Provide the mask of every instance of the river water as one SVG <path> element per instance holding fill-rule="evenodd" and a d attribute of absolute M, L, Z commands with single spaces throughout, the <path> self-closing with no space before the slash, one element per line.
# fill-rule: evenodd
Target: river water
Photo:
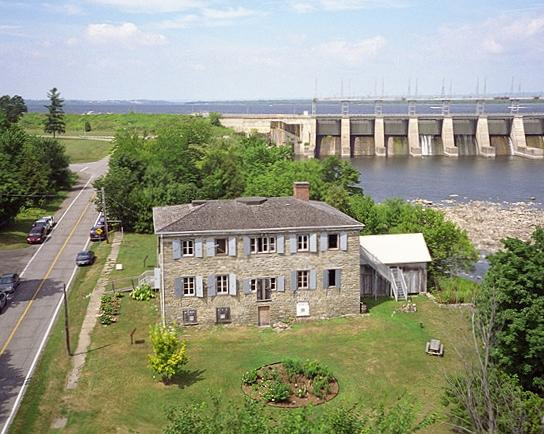
<path fill-rule="evenodd" d="M 453 198 L 458 201 L 479 200 L 498 202 L 530 202 L 532 197 L 540 207 L 544 201 L 544 161 L 524 159 L 517 157 L 499 157 L 492 159 L 475 157 L 453 158 L 436 156 L 420 158 L 400 157 L 392 158 L 364 157 L 352 159 L 352 163 L 360 172 L 360 183 L 365 193 L 370 195 L 378 202 L 390 197 L 399 197 L 407 200 L 421 198 L 436 202 Z"/>

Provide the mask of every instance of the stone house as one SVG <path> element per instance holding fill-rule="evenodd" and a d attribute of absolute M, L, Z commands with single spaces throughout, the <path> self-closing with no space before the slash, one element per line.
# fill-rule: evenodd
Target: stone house
<path fill-rule="evenodd" d="M 194 201 L 190 204 L 153 208 L 154 231 L 158 236 L 158 261 L 161 272 L 161 314 L 164 322 L 177 322 L 184 325 L 225 323 L 267 325 L 277 321 L 307 318 L 321 318 L 358 313 L 360 304 L 360 259 L 359 232 L 364 225 L 323 202 L 309 200 L 309 183 L 296 182 L 293 197 L 255 197 L 226 200 Z"/>

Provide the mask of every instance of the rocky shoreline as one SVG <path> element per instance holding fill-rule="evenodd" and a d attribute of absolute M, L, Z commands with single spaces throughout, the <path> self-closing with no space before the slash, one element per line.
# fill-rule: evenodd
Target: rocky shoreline
<path fill-rule="evenodd" d="M 519 238 L 525 240 L 529 239 L 534 230 L 538 226 L 544 227 L 544 209 L 532 202 L 498 203 L 483 201 L 460 202 L 456 200 L 450 199 L 439 202 L 433 202 L 421 199 L 412 201 L 438 210 L 445 214 L 446 218 L 454 222 L 466 231 L 478 250 L 493 253 L 502 247 L 500 240 L 509 237 Z"/>

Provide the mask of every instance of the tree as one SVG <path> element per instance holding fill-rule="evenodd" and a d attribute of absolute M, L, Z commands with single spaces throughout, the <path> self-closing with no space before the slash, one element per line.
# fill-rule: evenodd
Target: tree
<path fill-rule="evenodd" d="M 11 98 L 9 95 L 5 95 L 0 98 L 0 111 L 5 117 L 5 121 L 11 124 L 16 123 L 23 114 L 28 111 L 25 103 L 23 98 L 19 95 L 15 95 Z"/>
<path fill-rule="evenodd" d="M 89 121 L 87 119 L 84 124 L 84 131 L 85 133 L 90 132 L 92 128 L 91 129 L 91 125 Z"/>
<path fill-rule="evenodd" d="M 496 299 L 496 310 L 494 328 L 496 339 L 492 354 L 494 361 L 509 374 L 516 375 L 524 388 L 543 395 L 544 391 L 544 314 L 544 229 L 537 228 L 528 242 L 513 238 L 503 239 L 503 249 L 489 258 L 490 267 L 483 281 L 481 293 L 477 300 L 477 306 L 484 321 L 488 321 L 493 312 L 493 304 Z"/>
<path fill-rule="evenodd" d="M 150 327 L 150 338 L 153 349 L 153 354 L 149 356 L 149 364 L 152 369 L 161 379 L 165 383 L 169 381 L 174 377 L 182 372 L 184 365 L 188 362 L 188 358 L 186 354 L 186 342 L 179 339 L 177 330 L 172 327 L 166 327 L 159 325 L 154 325 Z"/>
<path fill-rule="evenodd" d="M 48 93 L 48 97 L 50 101 L 50 104 L 45 106 L 48 110 L 44 124 L 44 132 L 53 134 L 53 137 L 56 137 L 56 134 L 61 134 L 65 132 L 65 127 L 63 106 L 64 100 L 60 98 L 60 94 L 56 88 L 52 88 Z"/>
<path fill-rule="evenodd" d="M 208 116 L 209 121 L 212 126 L 221 126 L 221 121 L 220 123 L 221 115 L 221 114 L 217 112 L 210 112 Z"/>
<path fill-rule="evenodd" d="M 447 376 L 447 386 L 442 402 L 447 409 L 449 418 L 456 431 L 476 433 L 494 433 L 539 434 L 543 432 L 544 422 L 541 418 L 544 408 L 544 400 L 537 395 L 522 388 L 517 377 L 504 373 L 495 362 L 492 355 L 496 344 L 496 321 L 498 317 L 499 296 L 495 290 L 491 290 L 489 302 L 487 306 L 487 316 L 472 314 L 473 344 L 470 351 L 459 355 L 464 364 L 464 371 L 458 375 Z"/>

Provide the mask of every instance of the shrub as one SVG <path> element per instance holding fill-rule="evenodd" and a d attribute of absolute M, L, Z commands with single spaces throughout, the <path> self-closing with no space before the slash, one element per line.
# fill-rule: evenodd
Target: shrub
<path fill-rule="evenodd" d="M 286 358 L 282 362 L 287 374 L 290 381 L 291 381 L 298 375 L 304 373 L 304 367 L 303 363 L 300 359 Z"/>
<path fill-rule="evenodd" d="M 100 314 L 98 318 L 100 323 L 103 325 L 109 325 L 116 322 L 115 317 L 120 314 L 120 303 L 119 298 L 123 297 L 120 295 L 110 295 L 108 294 L 101 297 L 100 306 Z"/>
<path fill-rule="evenodd" d="M 279 402 L 287 400 L 291 392 L 289 386 L 285 384 L 278 380 L 272 380 L 268 385 L 268 387 L 263 396 L 267 401 L 274 402 Z"/>
<path fill-rule="evenodd" d="M 109 325 L 116 321 L 114 319 L 114 318 L 112 315 L 105 313 L 101 313 L 98 318 L 99 322 L 103 325 Z"/>
<path fill-rule="evenodd" d="M 258 378 L 257 370 L 253 368 L 253 370 L 248 371 L 244 374 L 242 378 L 242 382 L 247 385 L 250 385 L 256 383 Z"/>
<path fill-rule="evenodd" d="M 476 283 L 460 277 L 449 277 L 445 278 L 438 278 L 433 294 L 438 302 L 447 304 L 462 303 L 469 303 L 474 302 L 474 300 L 479 291 L 479 285 Z"/>
<path fill-rule="evenodd" d="M 186 352 L 186 342 L 179 339 L 178 334 L 178 330 L 172 327 L 166 327 L 158 325 L 150 326 L 150 338 L 153 349 L 153 354 L 149 355 L 149 365 L 156 375 L 160 377 L 163 382 L 167 382 L 177 375 L 181 373 L 184 365 L 189 361 Z"/>
<path fill-rule="evenodd" d="M 150 299 L 155 298 L 155 293 L 154 291 L 149 284 L 145 283 L 143 284 L 142 284 L 132 291 L 131 291 L 130 295 L 133 300 L 142 301 L 146 301 Z"/>
<path fill-rule="evenodd" d="M 277 370 L 273 368 L 269 367 L 264 367 L 262 370 L 261 374 L 262 378 L 266 381 L 277 380 L 279 379 L 279 374 Z"/>
<path fill-rule="evenodd" d="M 323 376 L 318 376 L 313 379 L 312 384 L 312 393 L 318 397 L 323 399 L 324 397 L 330 393 L 330 390 L 329 379 Z"/>
<path fill-rule="evenodd" d="M 307 360 L 304 364 L 304 374 L 307 378 L 312 379 L 319 376 L 327 379 L 327 381 L 333 378 L 332 374 L 327 367 L 315 360 L 309 361 L 311 360 Z"/>
<path fill-rule="evenodd" d="M 302 385 L 302 386 L 296 388 L 295 393 L 296 396 L 300 398 L 305 398 L 307 395 L 308 391 L 306 386 Z"/>

